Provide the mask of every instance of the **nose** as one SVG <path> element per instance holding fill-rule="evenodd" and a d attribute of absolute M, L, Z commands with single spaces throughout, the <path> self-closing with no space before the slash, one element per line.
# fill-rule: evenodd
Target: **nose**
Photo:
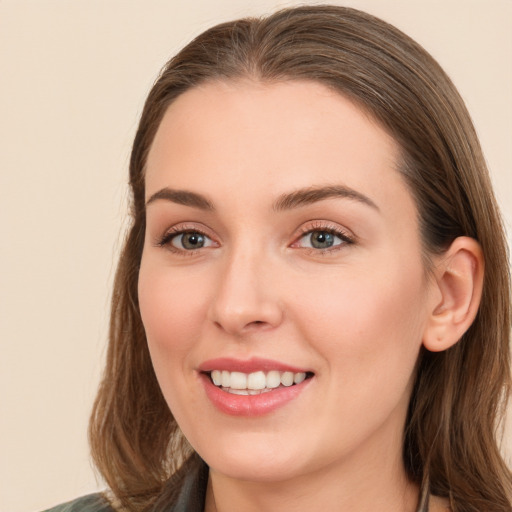
<path fill-rule="evenodd" d="M 232 335 L 243 335 L 250 332 L 277 327 L 283 320 L 283 312 L 277 288 L 276 269 L 262 254 L 256 254 L 249 249 L 231 254 L 223 263 L 223 268 L 219 275 L 217 287 L 210 306 L 209 317 L 219 328 Z"/>

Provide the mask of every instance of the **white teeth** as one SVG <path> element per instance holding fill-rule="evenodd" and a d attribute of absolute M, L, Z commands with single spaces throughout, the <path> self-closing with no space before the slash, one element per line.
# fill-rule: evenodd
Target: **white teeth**
<path fill-rule="evenodd" d="M 240 372 L 234 372 L 215 370 L 211 370 L 211 379 L 214 385 L 221 387 L 225 390 L 235 394 L 248 395 L 253 395 L 272 390 L 280 386 L 290 387 L 294 384 L 299 384 L 306 379 L 306 372 L 300 372 L 295 373 L 290 371 L 281 372 L 276 370 L 267 372 L 259 371 L 248 374 Z"/>
<path fill-rule="evenodd" d="M 298 384 L 304 381 L 306 377 L 306 373 L 305 372 L 301 372 L 299 373 L 295 373 L 294 376 L 294 383 L 297 384 Z"/>
<path fill-rule="evenodd" d="M 247 375 L 243 373 L 239 372 L 231 372 L 230 379 L 230 383 L 229 387 L 232 389 L 237 389 L 242 390 L 247 388 Z"/>
<path fill-rule="evenodd" d="M 271 371 L 267 373 L 266 382 L 266 387 L 271 388 L 278 388 L 281 383 L 281 376 L 279 371 Z"/>
<path fill-rule="evenodd" d="M 281 376 L 281 381 L 282 385 L 288 387 L 292 385 L 294 380 L 294 374 L 291 372 L 284 372 Z"/>
<path fill-rule="evenodd" d="M 221 382 L 223 387 L 230 387 L 230 380 L 231 372 L 226 371 L 222 371 L 222 382 Z"/>
<path fill-rule="evenodd" d="M 223 390 L 228 392 L 232 394 L 241 395 L 256 395 L 264 393 L 271 391 L 271 390 L 266 388 L 261 390 L 256 390 L 246 389 L 242 390 L 230 388 L 223 388 Z"/>
<path fill-rule="evenodd" d="M 249 374 L 247 378 L 247 388 L 251 390 L 260 390 L 266 387 L 266 378 L 264 372 L 260 371 Z"/>
<path fill-rule="evenodd" d="M 248 390 L 244 389 L 240 389 L 230 388 L 229 391 L 231 394 L 244 395 L 248 395 Z"/>
<path fill-rule="evenodd" d="M 222 372 L 218 370 L 213 370 L 211 373 L 211 377 L 213 382 L 216 386 L 220 386 L 222 383 Z"/>

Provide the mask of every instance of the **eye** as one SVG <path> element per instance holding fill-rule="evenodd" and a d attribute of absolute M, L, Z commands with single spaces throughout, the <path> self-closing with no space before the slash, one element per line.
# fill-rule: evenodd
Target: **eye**
<path fill-rule="evenodd" d="M 171 227 L 163 236 L 162 236 L 155 240 L 155 246 L 165 248 L 177 254 L 191 254 L 201 249 L 219 245 L 214 240 L 204 233 L 196 228 L 188 227 L 181 225 Z"/>
<path fill-rule="evenodd" d="M 326 231 L 314 231 L 302 237 L 304 247 L 309 247 L 317 249 L 326 249 L 343 242 L 338 236 Z"/>
<path fill-rule="evenodd" d="M 211 246 L 213 245 L 213 241 L 208 237 L 200 232 L 194 231 L 181 232 L 183 233 L 172 234 L 170 239 L 166 241 L 177 249 L 190 251 L 191 250 L 195 250 Z"/>
<path fill-rule="evenodd" d="M 352 238 L 340 230 L 338 229 L 323 227 L 311 228 L 303 232 L 303 233 L 292 246 L 313 250 L 322 251 L 336 250 L 336 249 L 354 242 Z"/>

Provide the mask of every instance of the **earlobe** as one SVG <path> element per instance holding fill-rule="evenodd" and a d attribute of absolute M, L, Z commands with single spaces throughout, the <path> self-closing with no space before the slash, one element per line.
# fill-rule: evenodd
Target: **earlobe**
<path fill-rule="evenodd" d="M 446 252 L 437 258 L 434 270 L 434 281 L 432 285 L 435 289 L 427 323 L 423 338 L 423 344 L 427 350 L 436 352 L 446 350 L 452 346 L 460 339 L 470 326 L 476 316 L 481 299 L 484 273 L 484 261 L 481 247 L 477 241 L 468 237 L 457 237 Z"/>

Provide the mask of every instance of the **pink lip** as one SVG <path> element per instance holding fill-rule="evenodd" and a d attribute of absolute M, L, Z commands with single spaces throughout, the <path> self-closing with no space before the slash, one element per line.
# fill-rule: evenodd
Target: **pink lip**
<path fill-rule="evenodd" d="M 297 398 L 313 379 L 306 379 L 302 383 L 293 385 L 289 387 L 280 387 L 268 392 L 257 395 L 237 395 L 224 391 L 219 387 L 215 386 L 208 375 L 204 374 L 200 374 L 201 379 L 207 396 L 214 406 L 222 412 L 234 416 L 246 416 L 250 417 L 259 416 L 270 413 Z"/>
<path fill-rule="evenodd" d="M 228 371 L 237 371 L 245 373 L 249 373 L 257 371 L 262 371 L 266 372 L 274 370 L 277 371 L 290 371 L 294 373 L 305 372 L 310 371 L 276 361 L 262 358 L 252 358 L 248 360 L 241 360 L 230 358 L 217 358 L 203 362 L 198 368 L 199 371 L 204 372 L 208 372 L 213 370 Z"/>
<path fill-rule="evenodd" d="M 237 371 L 248 373 L 256 371 L 290 371 L 294 373 L 307 372 L 307 370 L 298 368 L 272 360 L 255 358 L 246 361 L 227 358 L 219 358 L 206 361 L 199 366 L 199 375 L 207 396 L 214 406 L 222 412 L 234 416 L 246 416 L 251 417 L 265 415 L 287 404 L 299 396 L 307 387 L 313 379 L 309 378 L 300 383 L 287 387 L 281 386 L 271 391 L 255 395 L 239 395 L 230 393 L 213 384 L 207 372 L 214 370 Z"/>

